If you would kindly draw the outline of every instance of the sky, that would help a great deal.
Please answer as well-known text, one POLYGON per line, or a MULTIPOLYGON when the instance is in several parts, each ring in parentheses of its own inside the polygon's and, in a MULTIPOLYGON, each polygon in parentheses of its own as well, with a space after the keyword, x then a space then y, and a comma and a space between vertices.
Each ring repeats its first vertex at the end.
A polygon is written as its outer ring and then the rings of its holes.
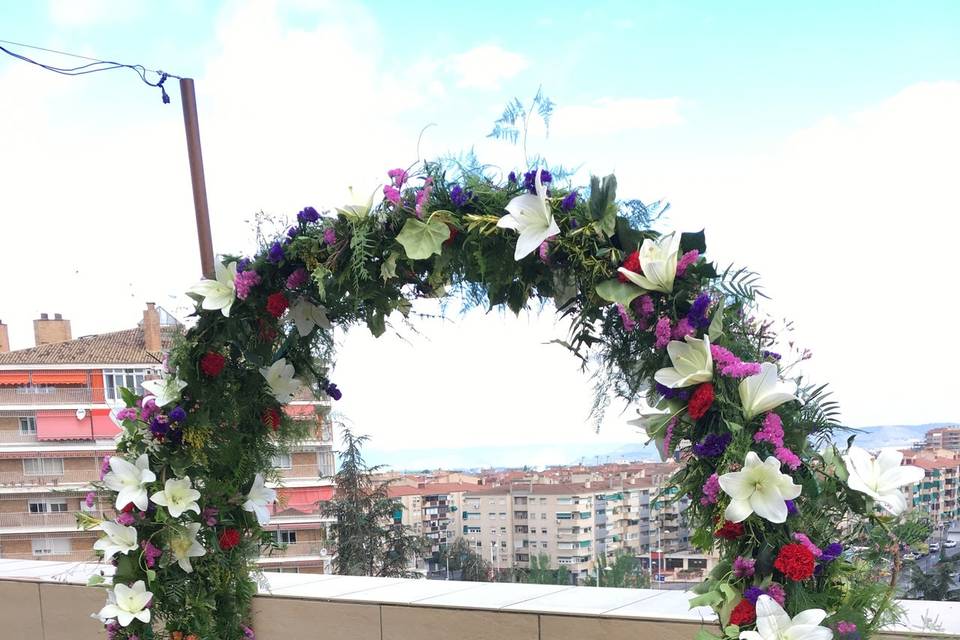
MULTIPOLYGON (((502 171, 525 168, 521 148, 485 137, 509 98, 530 99, 539 87, 558 105, 549 132, 535 125, 528 148, 551 161, 580 168, 574 182, 616 171, 622 197, 669 200, 673 207, 659 229, 706 230, 709 254, 717 263, 745 265, 761 274, 770 300, 764 310, 795 323, 791 339, 814 354, 803 370, 813 379, 830 383, 851 427, 960 421, 955 405, 960 347, 952 325, 959 311, 953 261, 960 209, 960 6, 952 2, 767 2, 408 3, 246 0, 236 2, 55 0, 0 7, 0 39, 130 63, 195 78, 215 250, 226 254, 253 249, 255 212, 289 218, 306 205, 327 208, 344 203, 349 186, 373 191, 391 167, 470 149, 502 171)), ((0 265, 0 318, 9 326, 13 348, 32 346, 31 320, 48 311, 71 319, 76 336, 130 327, 148 299, 184 316, 184 293, 200 272, 179 92, 170 79, 171 105, 128 70, 64 77, 0 56, 0 265)), ((362 329, 337 333, 340 346, 334 378, 345 395, 335 409, 356 431, 370 434, 380 462, 402 453, 411 465, 436 466, 445 456, 499 446, 505 464, 540 464, 638 441, 627 422, 635 407, 615 407, 598 430, 587 420, 593 387, 574 359, 549 340, 566 335, 549 310, 514 317, 502 311, 457 313, 374 339, 362 329)), ((11 47, 46 63, 72 67, 74 59, 11 47)))

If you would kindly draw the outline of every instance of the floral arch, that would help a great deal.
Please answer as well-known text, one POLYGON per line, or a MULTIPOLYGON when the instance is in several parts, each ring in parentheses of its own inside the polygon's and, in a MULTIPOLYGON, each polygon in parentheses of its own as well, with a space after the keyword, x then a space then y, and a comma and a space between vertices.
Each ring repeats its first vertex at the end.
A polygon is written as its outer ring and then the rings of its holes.
POLYGON ((228 640, 253 637, 248 611, 257 586, 250 575, 259 546, 271 543, 261 526, 270 519, 272 456, 305 434, 281 410, 304 385, 339 398, 322 365, 332 350, 331 327, 363 323, 380 336, 392 312, 408 313, 413 299, 457 293, 471 303, 520 310, 532 301, 552 301, 572 325, 565 347, 595 368, 599 410, 611 394, 648 407, 636 421, 665 457, 678 456, 685 463, 674 479, 680 495, 691 495, 692 543, 703 550, 716 549, 722 559, 692 602, 715 608, 722 624, 702 636, 770 640, 791 626, 794 639, 865 638, 895 617, 892 598, 899 560, 889 581, 874 580, 876 560, 918 529, 898 518, 906 506, 898 487, 919 477, 893 453, 874 458, 855 446, 842 453, 826 439, 838 427, 835 407, 822 388, 787 378, 787 357, 773 352, 777 337, 758 315, 755 275, 741 269, 719 273, 707 259, 704 233, 658 234, 649 228, 658 207, 616 200, 616 178, 592 179, 588 189, 571 189, 542 169, 498 181, 481 170, 455 170, 441 163, 428 163, 416 172, 393 169, 378 205, 372 197, 323 217, 311 206, 299 212, 296 225, 252 257, 225 256, 217 265, 215 278, 193 286, 197 321, 170 352, 163 379, 146 383, 147 396, 127 395, 117 453, 104 468, 102 490, 112 492, 119 516, 114 521, 81 520, 104 533, 96 547, 117 568, 101 616, 112 639, 193 638, 228 640), (845 553, 853 543, 870 550, 860 558, 845 553))

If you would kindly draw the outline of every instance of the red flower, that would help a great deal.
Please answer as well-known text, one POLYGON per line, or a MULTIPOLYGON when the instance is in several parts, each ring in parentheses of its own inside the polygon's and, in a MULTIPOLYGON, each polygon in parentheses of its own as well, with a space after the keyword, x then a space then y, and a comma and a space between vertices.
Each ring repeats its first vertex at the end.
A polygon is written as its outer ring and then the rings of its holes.
POLYGON ((201 371, 208 377, 215 378, 221 374, 225 366, 226 360, 224 356, 215 352, 208 352, 201 357, 200 362, 201 371))
POLYGON ((447 224, 450 231, 448 239, 443 242, 443 246, 447 246, 451 245, 459 234, 457 228, 450 224, 447 224))
POLYGON ((219 537, 219 545, 222 550, 226 551, 235 547, 240 543, 241 535, 237 529, 229 528, 223 531, 219 537))
POLYGON ((731 612, 730 620, 730 624, 739 626, 740 627, 754 623, 756 619, 756 615, 755 606, 748 600, 742 599, 731 612))
POLYGON ((688 414, 693 420, 698 420, 704 415, 714 402, 715 397, 713 384, 707 382, 698 386, 693 393, 689 402, 688 409, 688 414))
POLYGON ((273 317, 278 318, 283 315, 289 305, 287 298, 279 291, 268 296, 266 304, 266 309, 273 317))
POLYGON ((261 420, 264 426, 270 427, 275 431, 279 428, 281 421, 281 414, 279 410, 273 406, 264 411, 261 420))
MULTIPOLYGON (((635 273, 642 274, 642 269, 639 257, 639 251, 635 251, 628 255, 628 256, 622 265, 623 268, 635 273)), ((620 282, 629 282, 629 279, 622 273, 618 272, 617 276, 620 282)))
POLYGON ((130 502, 125 505, 121 510, 122 513, 131 513, 135 507, 134 503, 130 502))
POLYGON ((744 527, 742 523, 737 523, 724 520, 723 526, 714 533, 715 537, 727 540, 735 540, 744 534, 744 527))
POLYGON ((792 543, 782 546, 773 566, 791 580, 796 581, 801 581, 809 578, 813 575, 815 566, 815 558, 812 552, 802 544, 792 543))

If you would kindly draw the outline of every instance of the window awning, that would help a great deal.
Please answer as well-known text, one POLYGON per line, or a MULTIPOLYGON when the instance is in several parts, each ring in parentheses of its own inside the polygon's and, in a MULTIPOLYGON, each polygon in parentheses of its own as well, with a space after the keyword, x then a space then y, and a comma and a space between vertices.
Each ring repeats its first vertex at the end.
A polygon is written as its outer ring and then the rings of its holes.
POLYGON ((0 385, 7 385, 18 386, 27 385, 29 382, 29 376, 27 372, 23 371, 0 371, 0 385))
POLYGON ((33 384, 79 384, 86 385, 88 381, 87 372, 81 370, 73 371, 63 370, 59 371, 55 370, 49 371, 34 371, 32 374, 32 380, 33 384))
POLYGON ((301 419, 316 418, 316 413, 315 406, 311 405, 287 405, 283 407, 284 412, 290 417, 294 419, 301 419))
POLYGON ((110 417, 109 410, 86 411, 81 419, 77 418, 76 412, 56 411, 40 411, 36 412, 37 440, 87 440, 112 438, 118 434, 120 430, 110 417))
POLYGON ((326 501, 332 498, 334 492, 333 487, 310 487, 306 488, 295 488, 287 489, 281 488, 278 492, 278 499, 274 506, 275 514, 286 510, 293 509, 302 513, 312 513, 316 511, 318 502, 326 501), (285 506, 281 506, 280 502, 285 502, 285 506))

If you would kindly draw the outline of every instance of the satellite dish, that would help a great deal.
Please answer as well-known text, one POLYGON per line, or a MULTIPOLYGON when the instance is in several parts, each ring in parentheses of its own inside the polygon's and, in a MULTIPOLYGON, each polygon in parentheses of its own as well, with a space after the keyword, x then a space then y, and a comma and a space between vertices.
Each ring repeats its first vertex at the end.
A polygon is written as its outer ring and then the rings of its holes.
POLYGON ((325 556, 329 553, 328 552, 326 548, 321 548, 320 550, 320 554, 321 556, 325 556))
POLYGON ((83 420, 86 416, 86 410, 82 408, 78 408, 76 411, 76 419, 79 420, 83 420))

